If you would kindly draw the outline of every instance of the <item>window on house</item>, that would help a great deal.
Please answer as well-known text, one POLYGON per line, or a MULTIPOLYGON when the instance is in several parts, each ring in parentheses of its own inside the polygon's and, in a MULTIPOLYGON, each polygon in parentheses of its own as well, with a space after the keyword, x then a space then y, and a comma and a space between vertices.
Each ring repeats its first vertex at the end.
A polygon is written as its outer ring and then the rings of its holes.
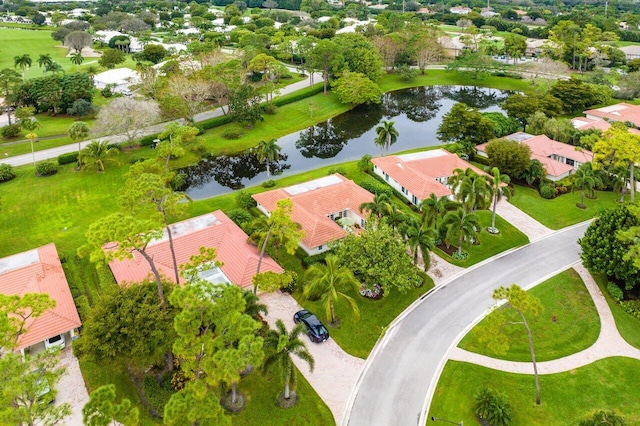
POLYGON ((418 204, 418 198, 416 196, 412 196, 412 203, 416 205, 418 204))
POLYGON ((566 160, 566 164, 573 166, 575 166, 575 161, 571 159, 567 158, 566 160))
POLYGON ((318 246, 318 250, 322 250, 323 249, 323 245, 319 245, 321 246, 318 246))
POLYGON ((408 193, 407 189, 403 186, 402 186, 401 190, 403 194, 408 194, 408 193))
POLYGON ((389 179, 389 175, 385 173, 384 175, 385 177, 385 179, 388 183, 389 179))

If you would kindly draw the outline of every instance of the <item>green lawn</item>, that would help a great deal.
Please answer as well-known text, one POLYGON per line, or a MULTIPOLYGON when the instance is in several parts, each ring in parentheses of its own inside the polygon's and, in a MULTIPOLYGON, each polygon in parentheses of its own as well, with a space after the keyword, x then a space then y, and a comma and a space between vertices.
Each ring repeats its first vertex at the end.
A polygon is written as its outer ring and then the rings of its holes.
POLYGON ((544 199, 540 196, 537 190, 531 188, 516 185, 514 193, 510 200, 511 203, 544 225, 552 229, 559 229, 585 221, 594 217, 603 209, 613 208, 617 206, 618 195, 612 192, 596 191, 597 199, 591 199, 585 198, 586 209, 581 209, 575 206, 580 202, 580 193, 576 192, 565 194, 550 200, 544 199))
POLYGON ((627 358, 608 358, 569 372, 546 376, 540 376, 541 394, 541 405, 535 405, 535 391, 533 375, 524 375, 505 373, 466 363, 451 361, 447 362, 439 381, 428 415, 464 422, 467 426, 479 424, 473 413, 474 395, 480 388, 487 387, 506 393, 512 408, 512 424, 532 426, 574 426, 598 410, 614 410, 626 418, 628 425, 640 425, 640 399, 636 396, 640 390, 640 361, 627 358))
MULTIPOLYGON (((362 358, 366 358, 379 338, 391 322, 412 303, 433 287, 433 281, 427 276, 425 284, 421 287, 413 289, 403 294, 396 291, 378 300, 372 300, 365 298, 354 292, 347 292, 357 303, 360 313, 360 319, 355 321, 347 303, 341 299, 336 305, 336 313, 341 323, 336 327, 328 326, 329 333, 344 351, 352 355, 362 358)), ((315 313, 325 324, 329 323, 324 315, 324 309, 319 301, 309 301, 304 299, 300 293, 292 294, 303 307, 315 313)))
MULTIPOLYGON (((538 362, 561 358, 588 348, 595 343, 600 331, 600 321, 593 301, 579 275, 572 268, 555 276, 532 289, 530 293, 540 299, 545 310, 536 318, 527 314, 527 319, 532 330, 536 355, 538 362)), ((506 360, 530 362, 531 357, 524 327, 520 325, 505 326, 503 331, 509 337, 510 347, 506 354, 500 355, 489 351, 479 340, 479 331, 476 326, 464 337, 458 346, 466 350, 506 360)), ((519 317, 512 308, 505 311, 508 321, 520 321, 519 317)), ((486 323, 487 318, 480 322, 479 327, 486 323)))
MULTIPOLYGON (((60 64, 65 70, 69 70, 75 67, 66 56, 68 52, 68 48, 60 47, 61 43, 52 39, 50 31, 35 31, 20 29, 16 29, 0 28, 0 44, 2 47, 2 55, 0 55, 0 69, 5 68, 9 68, 14 69, 14 57, 26 54, 30 55, 33 63, 30 69, 25 69, 25 74, 26 78, 38 77, 43 75, 43 70, 38 67, 37 60, 39 55, 49 53, 54 61, 60 64)), ((20 73, 22 72, 18 67, 16 70, 20 73)))
POLYGON ((607 290, 606 287, 608 281, 605 275, 591 271, 592 276, 598 285, 600 290, 604 296, 612 312, 618 330, 623 338, 631 345, 639 349, 640 349, 640 321, 626 312, 612 299, 607 290))
POLYGON ((492 211, 484 210, 476 212, 482 228, 478 238, 480 244, 476 245, 470 245, 463 248, 468 254, 468 258, 464 261, 454 259, 440 249, 436 249, 435 252, 449 262, 458 266, 465 267, 473 265, 504 251, 530 243, 528 237, 498 215, 496 217, 496 227, 501 231, 497 235, 491 234, 486 230, 491 224, 492 211))

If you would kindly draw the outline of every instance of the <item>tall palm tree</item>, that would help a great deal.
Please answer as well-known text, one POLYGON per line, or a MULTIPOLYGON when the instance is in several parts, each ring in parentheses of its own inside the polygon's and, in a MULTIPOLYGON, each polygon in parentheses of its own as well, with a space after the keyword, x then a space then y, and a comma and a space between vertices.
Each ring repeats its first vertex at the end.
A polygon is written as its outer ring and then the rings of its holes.
POLYGON ((325 311, 326 317, 332 324, 336 324, 335 303, 339 298, 346 300, 349 304, 355 317, 359 319, 359 309, 353 298, 341 291, 343 289, 351 289, 357 292, 359 289, 359 283, 355 278, 350 270, 344 267, 338 266, 338 259, 335 255, 330 255, 325 258, 326 265, 315 263, 307 270, 306 277, 307 283, 302 294, 305 298, 315 300, 320 299, 325 311))
POLYGON ((375 195, 373 201, 371 202, 362 203, 359 207, 360 212, 363 212, 365 210, 369 211, 371 215, 373 215, 378 218, 380 218, 385 215, 388 211, 391 204, 391 200, 389 196, 385 193, 380 193, 375 195))
POLYGON ((256 156, 260 163, 266 163, 266 169, 268 179, 270 176, 270 163, 276 161, 280 158, 280 152, 282 148, 278 145, 276 139, 272 139, 268 141, 261 140, 258 144, 256 148, 256 156))
POLYGON ((79 160, 81 163, 83 168, 88 168, 92 166, 97 166, 97 170, 100 172, 104 171, 104 164, 106 161, 111 159, 111 157, 119 152, 118 148, 112 147, 110 148, 107 141, 96 141, 94 140, 87 145, 80 153, 79 160))
POLYGON ((57 73, 60 72, 64 73, 64 70, 61 65, 55 62, 52 62, 51 64, 45 67, 45 72, 57 73))
POLYGON ((394 230, 398 230, 398 229, 405 220, 405 213, 400 209, 398 207, 395 203, 392 202, 387 205, 387 209, 384 213, 384 219, 389 226, 394 230))
POLYGON ((586 208, 584 201, 585 193, 592 196, 596 187, 602 184, 601 180, 593 171, 591 163, 587 162, 578 167, 574 175, 573 191, 577 190, 581 190, 581 199, 578 208, 586 208))
POLYGON ((458 168, 453 170, 452 175, 448 179, 448 185, 454 194, 458 191, 460 185, 464 179, 472 175, 477 174, 469 167, 465 170, 458 168))
POLYGON ((29 54, 22 54, 24 55, 19 55, 14 57, 14 68, 18 67, 21 69, 23 82, 25 81, 25 70, 26 68, 30 68, 32 64, 32 60, 29 54))
POLYGON ((432 224, 437 231, 438 229, 438 220, 446 211, 446 197, 438 197, 432 192, 429 197, 423 200, 420 205, 420 208, 422 212, 422 216, 421 219, 423 224, 431 225, 432 224))
POLYGON ((412 256, 414 265, 417 265, 418 259, 418 250, 422 256, 424 264, 424 270, 427 271, 430 266, 430 257, 429 253, 435 246, 435 240, 437 236, 437 231, 429 227, 425 223, 421 223, 416 220, 414 220, 412 224, 406 229, 407 238, 407 242, 412 252, 412 256))
POLYGON ((395 123, 392 121, 387 121, 383 120, 379 126, 375 129, 377 136, 375 140, 376 145, 388 151, 390 146, 396 142, 399 134, 394 125, 395 123))
POLYGON ((43 73, 49 72, 49 68, 54 62, 50 54, 40 54, 37 60, 38 66, 43 69, 43 73))
POLYGON ((292 330, 288 332, 282 320, 278 319, 275 324, 276 330, 270 330, 264 340, 264 347, 268 352, 263 365, 263 371, 266 371, 275 366, 279 367, 285 387, 284 392, 284 397, 287 401, 290 397, 291 388, 295 388, 297 381, 297 371, 293 363, 292 354, 307 362, 311 372, 314 368, 314 358, 309 352, 304 342, 300 339, 300 335, 305 333, 305 326, 301 323, 296 325, 292 330))
POLYGON ((70 62, 76 65, 76 72, 78 69, 79 65, 83 64, 84 58, 81 53, 82 52, 78 52, 73 54, 70 57, 70 62))
POLYGON ((461 202, 467 211, 475 212, 478 209, 482 209, 486 208, 491 196, 490 188, 486 179, 473 172, 472 171, 469 175, 464 177, 460 183, 455 194, 456 199, 461 202))
POLYGON ((70 139, 75 142, 76 140, 78 143, 78 167, 80 167, 81 141, 89 136, 90 130, 87 124, 83 121, 79 121, 72 124, 67 131, 70 139))
POLYGON ((462 247, 464 242, 474 240, 480 227, 479 223, 475 214, 466 212, 463 208, 460 208, 456 211, 452 211, 446 214, 443 221, 443 225, 447 228, 446 237, 447 244, 457 240, 458 251, 458 255, 462 255, 462 247))
POLYGON ((496 209, 497 204, 501 199, 503 194, 508 200, 512 194, 511 189, 508 185, 510 182, 509 176, 505 174, 500 174, 498 167, 493 167, 491 171, 492 175, 486 178, 490 185, 493 200, 492 201, 493 205, 492 212, 492 222, 491 227, 487 230, 491 233, 496 234, 500 231, 495 227, 496 209))

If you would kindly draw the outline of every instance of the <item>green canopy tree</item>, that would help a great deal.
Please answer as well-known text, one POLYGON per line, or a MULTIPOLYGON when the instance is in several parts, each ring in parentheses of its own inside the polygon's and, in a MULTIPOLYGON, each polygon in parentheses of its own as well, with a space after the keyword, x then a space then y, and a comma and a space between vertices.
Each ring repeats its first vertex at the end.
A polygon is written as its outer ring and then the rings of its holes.
POLYGON ((114 384, 100 386, 90 394, 90 399, 85 405, 82 410, 83 418, 83 423, 87 426, 115 426, 119 424, 126 426, 135 426, 139 425, 139 412, 137 408, 132 405, 130 400, 123 398, 118 404, 116 401, 116 389, 114 384))
POLYGON ((489 162, 492 167, 497 167, 501 172, 510 176, 521 176, 531 165, 531 149, 525 144, 521 144, 517 142, 506 139, 496 139, 489 142, 486 146, 486 150, 489 162))
POLYGON ((173 395, 165 406, 164 411, 163 424, 167 426, 181 426, 185 425, 194 426, 231 426, 231 417, 225 414, 217 399, 211 396, 211 389, 202 380, 187 383, 183 389, 173 395))
POLYGON ((449 112, 444 115, 441 123, 437 131, 437 137, 444 142, 455 142, 463 144, 466 150, 471 152, 476 145, 486 142, 494 136, 494 125, 492 121, 484 116, 475 108, 470 107, 463 103, 456 103, 449 112))
POLYGON ((375 140, 375 144, 380 147, 385 149, 388 153, 390 146, 394 144, 397 140, 399 134, 397 130, 394 125, 395 124, 393 121, 389 121, 383 120, 379 126, 375 129, 377 136, 375 140))
POLYGON ((606 131, 601 139, 593 146, 594 158, 594 165, 599 166, 605 166, 608 164, 629 168, 630 184, 630 198, 632 203, 635 202, 635 164, 640 162, 640 135, 630 133, 624 126, 614 123, 611 128, 606 131))
POLYGON ((504 325, 523 325, 527 334, 534 372, 536 393, 536 404, 540 405, 540 386, 531 330, 526 317, 535 318, 543 311, 543 307, 539 299, 528 293, 516 284, 513 284, 509 287, 501 287, 495 290, 492 296, 495 301, 506 300, 506 304, 500 309, 494 311, 491 315, 486 318, 490 321, 481 329, 480 341, 487 344, 489 349, 499 354, 505 354, 509 347, 509 342, 507 337, 501 331, 504 325), (504 309, 513 308, 521 319, 521 322, 507 322, 504 316, 504 309))
POLYGON ((157 136, 161 141, 156 147, 156 154, 159 159, 164 159, 165 169, 168 174, 169 172, 169 163, 172 158, 181 158, 185 153, 185 146, 195 140, 199 132, 199 129, 193 126, 183 125, 177 122, 170 122, 165 127, 163 131, 157 136))
POLYGON ((27 322, 35 319, 51 308, 55 307, 56 302, 50 298, 48 294, 38 293, 27 293, 21 296, 0 294, 0 347, 5 348, 13 348, 17 346, 20 336, 27 332, 27 322))
POLYGON ((339 265, 339 261, 336 256, 330 255, 325 258, 325 264, 316 263, 309 267, 305 275, 306 281, 303 293, 305 298, 313 300, 320 300, 324 309, 327 320, 333 324, 337 324, 337 318, 335 312, 335 304, 339 299, 343 299, 348 303, 355 318, 359 318, 359 309, 354 299, 346 294, 345 291, 358 291, 360 284, 349 269, 339 265))
POLYGON ((267 178, 270 178, 270 163, 277 161, 280 157, 280 153, 282 148, 278 145, 276 139, 270 139, 269 141, 261 140, 258 144, 255 149, 255 153, 257 158, 259 162, 265 164, 267 173, 267 178))
MULTIPOLYGON (((0 71, 0 88, 2 91, 2 96, 4 99, 4 104, 7 105, 11 98, 14 92, 16 84, 20 82, 20 75, 14 70, 9 68, 5 68, 0 71)), ((8 124, 11 125, 11 111, 7 111, 8 124)))
POLYGON ((285 386, 283 397, 286 401, 291 398, 291 391, 293 387, 294 393, 297 380, 297 370, 293 363, 292 356, 296 356, 306 362, 309 366, 310 371, 313 372, 315 362, 313 357, 309 352, 305 344, 300 338, 301 334, 305 334, 305 326, 301 324, 296 325, 291 331, 287 331, 286 327, 282 320, 278 319, 275 325, 275 330, 270 330, 264 340, 264 346, 267 351, 267 355, 263 365, 263 371, 267 371, 278 368, 285 386))
POLYGON ((343 71, 340 77, 331 83, 333 91, 341 102, 355 105, 366 104, 379 104, 383 93, 379 86, 362 73, 343 71))
POLYGON ((339 45, 330 40, 319 40, 313 48, 311 52, 311 61, 314 69, 321 70, 324 83, 324 93, 326 96, 330 77, 332 71, 339 68, 344 61, 339 45))

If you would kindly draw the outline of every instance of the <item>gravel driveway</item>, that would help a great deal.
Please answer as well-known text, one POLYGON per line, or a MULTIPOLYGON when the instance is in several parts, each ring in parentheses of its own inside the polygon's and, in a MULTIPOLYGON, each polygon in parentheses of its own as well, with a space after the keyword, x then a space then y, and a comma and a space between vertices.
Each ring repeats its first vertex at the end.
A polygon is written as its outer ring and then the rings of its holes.
POLYGON ((80 426, 83 424, 82 419, 82 408, 89 401, 89 396, 80 369, 78 360, 73 354, 72 348, 69 346, 61 351, 60 358, 60 365, 65 367, 66 371, 56 386, 58 393, 56 397, 56 406, 66 402, 71 405, 72 413, 70 416, 65 418, 63 424, 71 426, 80 426))

